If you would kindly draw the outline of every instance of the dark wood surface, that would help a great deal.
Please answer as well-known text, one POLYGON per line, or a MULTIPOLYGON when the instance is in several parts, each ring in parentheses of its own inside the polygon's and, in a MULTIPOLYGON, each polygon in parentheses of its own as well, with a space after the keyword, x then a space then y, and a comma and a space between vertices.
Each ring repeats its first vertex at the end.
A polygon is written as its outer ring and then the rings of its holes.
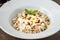
MULTIPOLYGON (((0 40, 26 40, 26 39, 16 38, 11 36, 2 31, 0 28, 0 40)), ((60 31, 53 35, 49 37, 46 38, 43 38, 43 39, 36 39, 36 40, 60 40, 60 31)), ((7 0, 0 0, 0 8, 5 2, 7 2, 7 0)), ((52 0, 55 1, 58 4, 60 5, 60 0, 52 0)), ((8 0, 9 1, 9 0, 8 0)), ((17 0, 18 1, 18 0, 17 0)))

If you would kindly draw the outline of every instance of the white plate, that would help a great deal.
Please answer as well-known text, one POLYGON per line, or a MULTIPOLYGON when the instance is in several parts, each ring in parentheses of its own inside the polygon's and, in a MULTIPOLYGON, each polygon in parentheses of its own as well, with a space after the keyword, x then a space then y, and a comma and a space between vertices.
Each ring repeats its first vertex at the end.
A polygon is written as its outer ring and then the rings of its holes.
POLYGON ((60 18, 59 20, 60 14, 60 6, 54 2, 46 0, 14 0, 10 1, 4 4, 0 9, 0 21, 1 29, 8 34, 18 38, 29 39, 37 39, 40 38, 38 39, 43 38, 50 36, 55 33, 59 31, 60 29, 60 18), (21 32, 17 32, 11 25, 11 21, 10 23, 12 16, 13 18, 16 14, 17 13, 21 11, 23 11, 24 8, 35 9, 41 10, 43 12, 47 15, 48 15, 51 20, 51 26, 45 31, 40 33, 34 34, 26 34, 21 32))

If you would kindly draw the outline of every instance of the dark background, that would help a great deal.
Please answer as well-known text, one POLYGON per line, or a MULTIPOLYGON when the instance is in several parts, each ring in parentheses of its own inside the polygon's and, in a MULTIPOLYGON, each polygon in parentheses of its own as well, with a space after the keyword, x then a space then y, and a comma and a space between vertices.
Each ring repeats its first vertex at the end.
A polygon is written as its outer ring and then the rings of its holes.
MULTIPOLYGON (((27 39, 23 39, 19 38, 21 39, 13 37, 7 34, 0 29, 0 40, 25 40, 27 39)), ((38 40, 60 40, 60 31, 55 34, 49 37, 41 39, 35 39, 38 40)), ((9 1, 11 0, 0 0, 0 7, 2 7, 4 3, 8 2, 9 1)), ((52 0, 55 2, 60 5, 60 0, 52 0)), ((18 1, 19 0, 17 0, 17 1, 18 1)))

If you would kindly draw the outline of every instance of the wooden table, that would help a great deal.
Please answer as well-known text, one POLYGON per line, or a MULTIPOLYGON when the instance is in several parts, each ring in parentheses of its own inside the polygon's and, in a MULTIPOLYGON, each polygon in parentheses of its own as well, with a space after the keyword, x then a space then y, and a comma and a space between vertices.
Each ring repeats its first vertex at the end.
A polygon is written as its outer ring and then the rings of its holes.
MULTIPOLYGON (((0 40, 25 40, 27 39, 23 39, 19 38, 21 39, 13 37, 7 34, 0 29, 0 40)), ((38 40, 60 40, 60 31, 55 34, 49 37, 41 39, 35 39, 38 40)), ((3 6, 1 5, 7 1, 8 0, 0 0, 0 6, 3 6)), ((60 4, 60 0, 53 0, 58 4, 60 4)))

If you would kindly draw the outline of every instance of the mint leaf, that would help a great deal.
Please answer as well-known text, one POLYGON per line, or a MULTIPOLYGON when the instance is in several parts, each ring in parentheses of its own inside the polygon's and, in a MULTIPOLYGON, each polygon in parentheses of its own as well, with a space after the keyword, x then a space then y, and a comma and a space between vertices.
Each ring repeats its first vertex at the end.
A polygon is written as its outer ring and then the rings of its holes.
POLYGON ((28 14, 32 13, 27 9, 25 9, 25 13, 28 14))
POLYGON ((33 10, 31 11, 32 15, 36 14, 38 11, 39 10, 33 10))
POLYGON ((25 13, 28 14, 33 15, 37 13, 39 11, 37 10, 31 10, 25 9, 25 13))

